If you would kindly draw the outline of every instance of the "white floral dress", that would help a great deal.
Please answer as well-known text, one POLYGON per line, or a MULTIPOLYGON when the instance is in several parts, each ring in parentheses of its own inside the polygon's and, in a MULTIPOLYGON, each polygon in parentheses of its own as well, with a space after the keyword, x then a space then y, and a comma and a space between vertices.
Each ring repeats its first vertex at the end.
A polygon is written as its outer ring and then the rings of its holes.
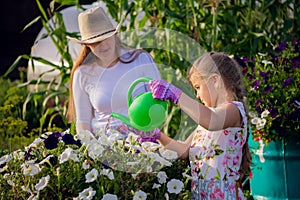
POLYGON ((208 199, 211 200, 221 199, 230 200, 237 199, 237 195, 239 200, 246 199, 241 189, 236 186, 236 180, 239 180, 240 176, 239 170, 242 158, 242 148, 246 141, 247 133, 247 120, 244 107, 241 102, 234 101, 226 103, 232 103, 237 106, 242 117, 242 123, 241 127, 233 127, 217 131, 209 131, 200 126, 197 127, 192 141, 189 155, 190 159, 191 171, 193 179, 192 182, 192 200, 208 199))

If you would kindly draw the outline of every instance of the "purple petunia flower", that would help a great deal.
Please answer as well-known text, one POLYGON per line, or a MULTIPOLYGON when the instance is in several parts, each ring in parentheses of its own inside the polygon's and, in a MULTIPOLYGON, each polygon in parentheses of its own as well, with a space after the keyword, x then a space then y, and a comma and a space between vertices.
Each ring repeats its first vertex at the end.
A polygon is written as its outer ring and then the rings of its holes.
POLYGON ((280 45, 275 48, 275 52, 281 52, 286 48, 287 44, 287 42, 286 41, 282 41, 280 45))
POLYGON ((273 107, 271 107, 268 109, 270 113, 270 115, 273 119, 274 118, 278 116, 278 109, 273 107))
POLYGON ((287 79, 283 81, 282 86, 285 87, 291 83, 291 77, 288 77, 287 79))
POLYGON ((299 67, 300 61, 300 56, 293 58, 292 59, 292 64, 293 62, 292 66, 292 70, 294 70, 299 67))
POLYGON ((81 145, 81 143, 80 142, 75 140, 71 134, 66 134, 62 136, 63 143, 64 142, 66 145, 70 144, 74 144, 80 147, 81 145))
POLYGON ((261 71, 260 70, 260 75, 264 80, 266 83, 267 79, 268 74, 270 74, 270 71, 265 72, 261 71))
POLYGON ((234 60, 239 64, 239 66, 243 68, 243 69, 247 67, 245 61, 239 57, 238 56, 234 56, 234 60))
POLYGON ((58 144, 58 138, 61 137, 61 133, 57 132, 55 132, 50 135, 44 140, 45 147, 50 150, 53 149, 57 148, 58 144))
POLYGON ((256 80, 250 85, 253 86, 255 90, 257 90, 260 84, 260 80, 256 80))
POLYGON ((262 110, 261 106, 256 106, 256 108, 255 108, 258 113, 262 113, 263 112, 263 108, 262 110))
POLYGON ((255 103, 255 107, 259 106, 262 101, 262 98, 259 98, 255 103))
POLYGON ((246 56, 241 59, 245 62, 249 61, 250 58, 247 56, 246 56))
POLYGON ((29 160, 30 159, 32 155, 30 154, 32 151, 32 149, 31 146, 25 154, 25 160, 29 160))
POLYGON ((271 91, 273 87, 274 86, 269 86, 271 85, 267 86, 266 86, 263 91, 264 95, 265 94, 271 91))

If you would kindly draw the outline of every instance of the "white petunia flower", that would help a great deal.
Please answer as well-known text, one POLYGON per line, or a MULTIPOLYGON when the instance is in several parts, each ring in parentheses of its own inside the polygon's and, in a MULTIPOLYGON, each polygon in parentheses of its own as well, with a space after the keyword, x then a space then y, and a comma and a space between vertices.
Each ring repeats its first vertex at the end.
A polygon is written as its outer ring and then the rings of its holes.
POLYGON ((59 163, 61 164, 69 160, 70 159, 74 161, 78 162, 79 160, 76 153, 74 152, 72 148, 68 147, 69 148, 66 148, 64 152, 59 156, 59 163))
POLYGON ((124 139, 124 135, 121 134, 121 133, 114 130, 110 130, 108 134, 109 134, 108 141, 109 143, 113 143, 118 140, 122 140, 124 139))
POLYGON ((255 118, 251 119, 251 123, 254 124, 258 124, 261 119, 257 117, 253 117, 255 118))
POLYGON ((134 195, 133 200, 146 200, 147 196, 148 195, 144 192, 140 190, 134 193, 134 195))
POLYGON ((88 183, 92 182, 96 180, 98 176, 98 172, 94 167, 92 170, 85 175, 86 179, 86 181, 84 182, 88 183))
POLYGON ((11 160, 11 156, 9 155, 5 155, 1 157, 0 160, 0 165, 2 165, 10 161, 11 160))
POLYGON ((169 200, 169 194, 168 193, 164 193, 166 194, 164 195, 166 200, 169 200))
POLYGON ((82 144, 86 145, 90 144, 93 139, 95 139, 93 135, 90 131, 86 130, 82 130, 77 134, 77 138, 80 140, 82 144))
POLYGON ((114 174, 112 170, 111 172, 109 172, 107 176, 109 180, 114 180, 114 174))
POLYGON ((270 61, 266 60, 262 60, 262 63, 268 65, 266 64, 272 65, 274 64, 270 61))
POLYGON ((106 135, 102 135, 98 138, 98 142, 103 145, 106 146, 111 146, 112 144, 112 143, 108 138, 106 135))
POLYGON ((33 160, 29 161, 28 161, 21 165, 23 172, 23 174, 33 176, 39 173, 41 170, 38 164, 35 164, 33 160))
POLYGON ((36 194, 32 193, 31 196, 26 200, 38 200, 39 198, 39 193, 36 194))
POLYGON ((150 152, 150 154, 149 154, 154 160, 155 161, 159 163, 164 166, 172 166, 172 163, 169 161, 163 158, 156 153, 150 152))
POLYGON ((39 181, 35 186, 35 189, 38 191, 43 190, 47 185, 50 179, 50 177, 48 174, 46 177, 42 177, 39 181))
POLYGON ((82 168, 85 169, 89 169, 90 167, 89 162, 88 164, 88 160, 85 160, 82 164, 82 168))
POLYGON ((40 165, 44 164, 44 163, 49 161, 51 157, 55 157, 52 155, 50 155, 48 156, 39 163, 40 165))
POLYGON ((161 145, 156 143, 150 142, 143 142, 141 145, 144 150, 153 152, 157 150, 158 150, 161 145))
POLYGON ((78 197, 74 199, 87 200, 91 200, 94 196, 96 194, 96 190, 95 192, 92 187, 88 187, 90 188, 85 189, 81 192, 80 192, 78 197))
POLYGON ((15 186, 16 184, 11 180, 7 180, 7 183, 11 186, 15 186))
POLYGON ((160 171, 160 173, 159 171, 157 175, 158 181, 161 185, 162 184, 166 183, 166 179, 168 178, 167 174, 163 171, 160 171))
POLYGON ((160 148, 159 151, 162 157, 163 157, 169 160, 173 160, 178 158, 178 156, 177 152, 163 148, 160 148))
POLYGON ((179 194, 182 190, 184 186, 183 182, 177 179, 171 179, 167 184, 168 192, 171 193, 179 194))
POLYGON ((296 107, 299 108, 300 108, 300 102, 296 100, 295 99, 296 107))
POLYGON ((126 142, 130 143, 130 144, 138 140, 138 135, 131 132, 130 132, 127 137, 126 140, 126 142))
POLYGON ((260 130, 260 129, 264 128, 264 127, 266 123, 266 119, 262 118, 264 119, 260 119, 258 123, 256 125, 256 129, 260 130))
POLYGON ((111 180, 115 179, 114 178, 114 175, 112 171, 109 169, 103 169, 100 173, 101 175, 105 175, 106 176, 111 180))
POLYGON ((131 176, 135 179, 137 177, 138 173, 136 174, 131 174, 131 176))
POLYGON ((152 189, 157 189, 161 187, 161 185, 159 184, 154 183, 152 187, 152 189))
POLYGON ((116 195, 107 193, 108 194, 105 194, 102 198, 102 200, 117 200, 118 199, 116 195))
POLYGON ((258 56, 259 55, 263 57, 267 56, 267 54, 265 53, 258 52, 258 56))
POLYGON ((97 142, 94 143, 90 145, 92 146, 89 147, 89 151, 88 154, 92 159, 96 159, 100 157, 102 154, 104 150, 104 147, 103 149, 102 145, 97 142))
POLYGON ((27 152, 29 148, 30 150, 30 148, 39 146, 40 144, 44 142, 44 140, 40 138, 35 138, 35 139, 31 144, 26 147, 25 148, 25 149, 27 152))
POLYGON ((24 191, 32 194, 32 191, 31 190, 27 188, 23 185, 22 187, 21 185, 21 189, 24 191))
POLYGON ((255 112, 251 111, 247 114, 249 114, 249 117, 253 118, 258 116, 257 115, 255 112))
POLYGON ((15 150, 17 151, 14 151, 12 155, 14 159, 19 160, 26 158, 25 157, 25 152, 24 152, 20 150, 15 150))
POLYGON ((270 112, 268 110, 264 110, 261 114, 261 118, 264 118, 268 116, 270 112))

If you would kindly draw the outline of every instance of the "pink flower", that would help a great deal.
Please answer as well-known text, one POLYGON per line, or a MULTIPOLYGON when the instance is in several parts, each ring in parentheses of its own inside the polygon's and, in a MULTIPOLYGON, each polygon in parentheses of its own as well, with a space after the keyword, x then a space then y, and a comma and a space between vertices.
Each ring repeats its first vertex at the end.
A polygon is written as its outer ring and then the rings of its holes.
POLYGON ((224 133, 226 135, 230 134, 229 133, 229 131, 228 130, 224 130, 223 134, 224 133))
POLYGON ((235 156, 237 157, 234 157, 233 161, 233 165, 237 165, 239 162, 239 156, 235 156))
POLYGON ((222 165, 223 167, 227 165, 229 160, 230 160, 230 157, 229 156, 225 156, 222 162, 222 165))
POLYGON ((208 184, 208 188, 212 188, 214 186, 214 182, 212 182, 208 184))
POLYGON ((231 184, 232 185, 229 185, 228 189, 232 192, 236 191, 235 190, 235 186, 231 184))
POLYGON ((200 193, 201 198, 206 199, 206 194, 205 190, 201 190, 200 193))
POLYGON ((220 188, 215 188, 214 191, 213 195, 214 193, 214 198, 217 199, 224 199, 224 194, 221 190, 220 188))

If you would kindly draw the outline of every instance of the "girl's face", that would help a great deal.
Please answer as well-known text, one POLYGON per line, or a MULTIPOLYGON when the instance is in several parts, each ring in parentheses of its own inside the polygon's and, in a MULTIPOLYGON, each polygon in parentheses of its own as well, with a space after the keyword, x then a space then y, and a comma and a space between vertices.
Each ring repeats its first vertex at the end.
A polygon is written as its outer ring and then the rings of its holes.
POLYGON ((215 103, 217 97, 216 94, 216 90, 214 86, 213 79, 211 78, 206 79, 208 80, 203 79, 198 76, 192 76, 191 78, 191 82, 193 87, 196 91, 196 97, 202 101, 205 105, 209 107, 213 107, 216 106, 215 103))

